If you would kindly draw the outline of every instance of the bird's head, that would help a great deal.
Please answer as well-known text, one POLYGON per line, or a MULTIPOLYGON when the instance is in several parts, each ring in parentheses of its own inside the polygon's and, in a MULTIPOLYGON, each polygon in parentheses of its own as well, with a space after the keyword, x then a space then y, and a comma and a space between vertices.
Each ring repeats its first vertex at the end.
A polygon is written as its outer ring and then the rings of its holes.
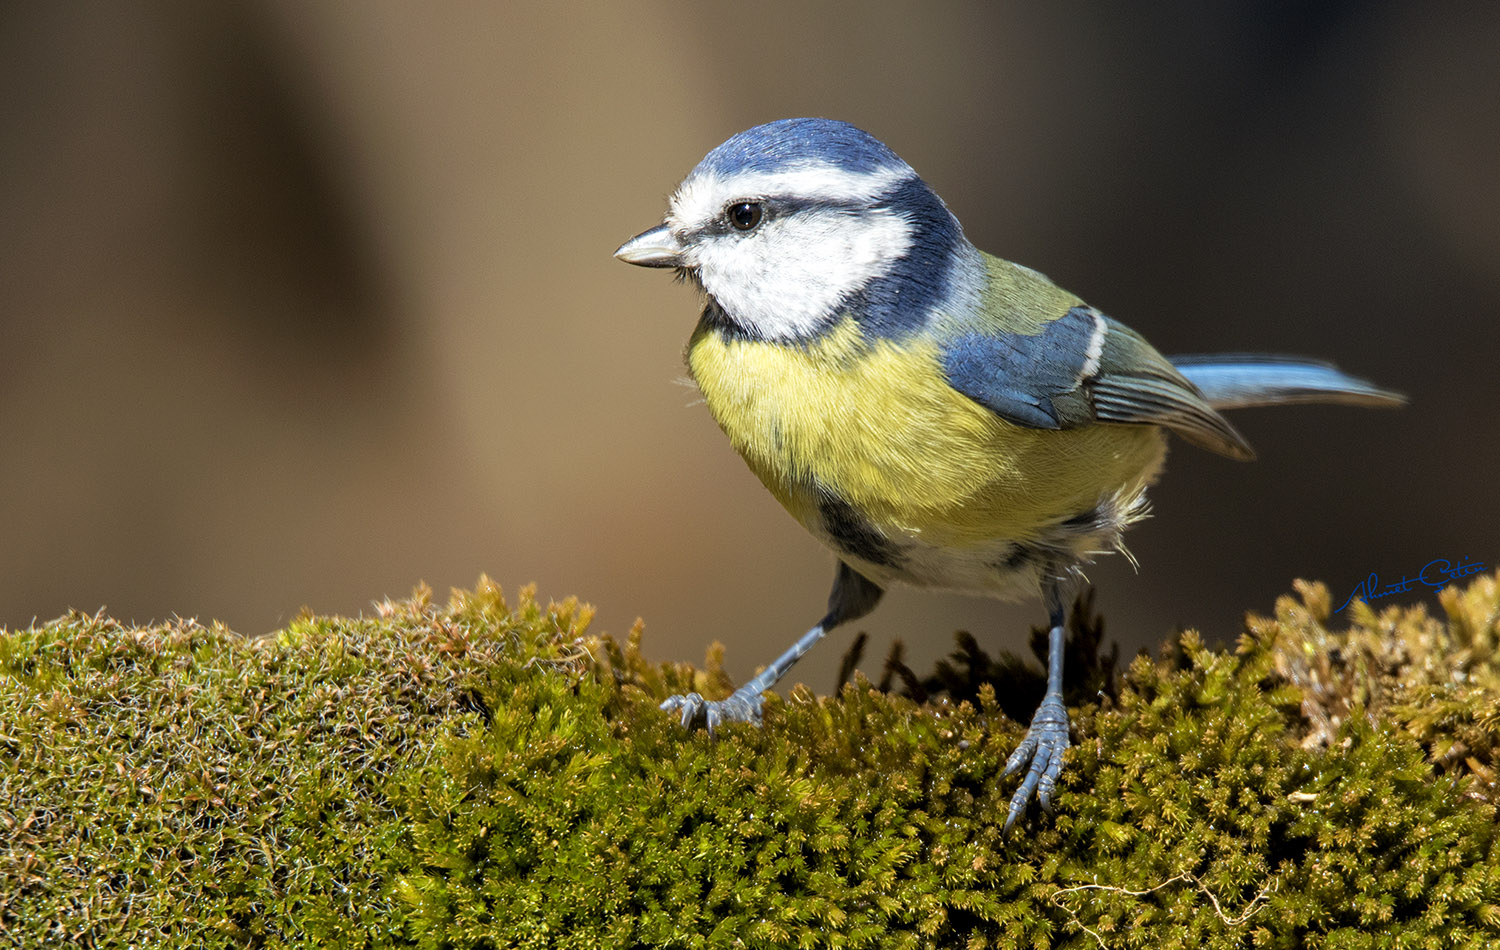
POLYGON ((914 170, 878 139, 846 123, 824 118, 781 119, 737 134, 710 152, 675 190, 664 223, 629 240, 615 252, 622 261, 643 266, 673 268, 703 289, 720 319, 748 338, 791 341, 810 338, 847 312, 877 332, 894 333, 921 325, 932 308, 953 293, 956 275, 976 255, 954 217, 914 170))

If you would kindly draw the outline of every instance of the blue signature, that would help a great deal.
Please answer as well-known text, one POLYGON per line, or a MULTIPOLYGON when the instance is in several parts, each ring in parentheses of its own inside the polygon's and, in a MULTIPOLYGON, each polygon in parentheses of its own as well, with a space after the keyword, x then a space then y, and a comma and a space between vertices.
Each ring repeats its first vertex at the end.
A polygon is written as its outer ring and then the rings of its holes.
POLYGON ((1436 589, 1446 587, 1462 578, 1475 574, 1486 569, 1482 563, 1476 562, 1466 564, 1461 561, 1456 564, 1443 557, 1429 561, 1413 579, 1403 576, 1400 581, 1381 586, 1378 575, 1372 572, 1357 586, 1344 603, 1335 613, 1342 612, 1357 597, 1367 602, 1400 593, 1409 593, 1416 584, 1436 589))

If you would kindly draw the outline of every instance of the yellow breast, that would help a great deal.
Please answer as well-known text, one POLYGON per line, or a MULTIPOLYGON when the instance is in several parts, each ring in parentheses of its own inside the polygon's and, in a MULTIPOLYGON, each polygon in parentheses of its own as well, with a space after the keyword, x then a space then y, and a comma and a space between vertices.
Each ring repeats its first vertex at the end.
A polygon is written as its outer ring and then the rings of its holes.
POLYGON ((809 344, 787 345, 730 338, 714 327, 701 323, 690 342, 687 362, 712 414, 759 478, 793 515, 820 537, 818 487, 832 491, 888 536, 940 547, 970 547, 998 540, 1031 541, 1110 496, 1130 500, 1139 495, 1160 468, 1165 440, 1154 427, 1101 424, 1067 431, 1036 430, 1014 425, 950 387, 942 374, 936 347, 925 341, 867 340, 850 318, 809 344))

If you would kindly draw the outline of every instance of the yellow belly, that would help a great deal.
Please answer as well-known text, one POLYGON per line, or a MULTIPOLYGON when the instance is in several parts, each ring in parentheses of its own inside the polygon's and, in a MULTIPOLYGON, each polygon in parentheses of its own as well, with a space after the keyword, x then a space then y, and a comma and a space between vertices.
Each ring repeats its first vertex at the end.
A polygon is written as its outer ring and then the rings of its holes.
POLYGON ((975 550, 1000 542, 1050 540, 1062 522, 1088 512, 1108 498, 1121 503, 1122 510, 1138 499, 1159 469, 1165 452, 1163 435, 1155 427, 1101 424, 1061 432, 1015 426, 947 385, 932 343, 867 341, 848 318, 810 345, 782 345, 727 338, 714 328, 700 324, 689 345, 688 365, 714 417, 758 477, 797 519, 821 538, 819 486, 833 491, 886 536, 930 549, 975 550))

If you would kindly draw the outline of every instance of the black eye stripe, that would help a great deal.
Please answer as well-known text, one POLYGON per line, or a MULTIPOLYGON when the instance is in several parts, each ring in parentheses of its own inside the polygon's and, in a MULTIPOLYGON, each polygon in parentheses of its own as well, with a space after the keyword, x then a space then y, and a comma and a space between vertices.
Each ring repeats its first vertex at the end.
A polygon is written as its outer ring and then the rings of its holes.
POLYGON ((734 232, 748 233, 769 219, 780 219, 808 212, 831 212, 854 213, 871 210, 881 210, 881 204, 878 199, 874 202, 802 197, 786 195, 774 195, 735 199, 726 203, 718 215, 691 231, 695 235, 721 235, 734 232), (730 212, 740 205, 758 205, 761 209, 762 217, 755 227, 745 230, 735 226, 730 212))

